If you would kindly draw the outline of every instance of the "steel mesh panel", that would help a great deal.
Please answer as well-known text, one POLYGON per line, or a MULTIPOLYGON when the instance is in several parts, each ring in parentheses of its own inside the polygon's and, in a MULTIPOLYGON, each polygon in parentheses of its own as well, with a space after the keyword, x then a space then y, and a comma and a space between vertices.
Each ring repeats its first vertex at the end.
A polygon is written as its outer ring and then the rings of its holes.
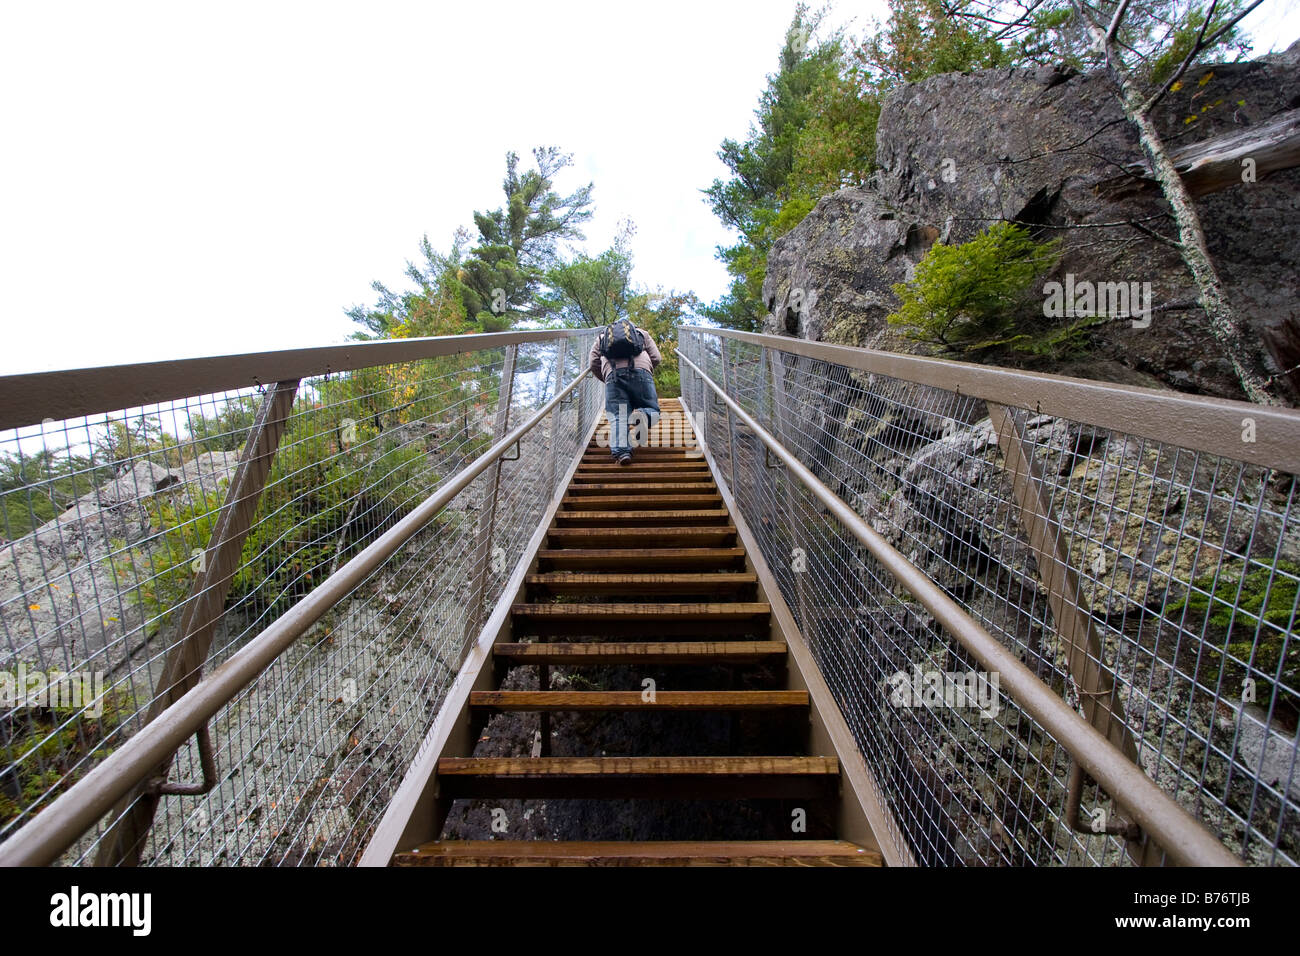
MULTIPOLYGON (((141 859, 170 864, 321 864, 354 862, 421 742, 469 643, 497 598, 554 492, 558 476, 527 463, 554 457, 561 470, 572 458, 599 405, 599 390, 588 381, 520 441, 519 458, 483 472, 387 561, 373 571, 210 722, 218 774, 217 787, 202 796, 165 796, 141 859), (497 508, 485 510, 495 483, 497 508)), ((249 389, 0 434, 0 448, 12 473, 3 489, 4 540, 0 555, 0 671, 64 669, 103 677, 98 699, 61 708, 5 704, 0 731, 6 749, 0 839, 37 816, 44 806, 142 725, 196 574, 262 395, 249 389)), ((500 347, 301 382, 204 668, 216 666, 493 444, 506 350, 500 347)), ((562 351, 558 340, 517 345, 507 431, 524 421, 582 370, 589 341, 573 336, 562 351)), ((104 820, 63 857, 65 863, 92 862, 113 820, 104 820)), ((193 741, 177 754, 169 779, 196 781, 203 775, 193 741)))
MULTIPOLYGON (((1249 863, 1294 865, 1300 853, 1300 775, 1296 772, 1297 651, 1293 646, 1300 555, 1290 478, 1230 460, 1012 407, 999 430, 982 400, 696 330, 681 335, 682 352, 840 497, 1082 715, 1106 704, 1113 739, 1125 738, 1145 772, 1249 863), (1007 430, 1016 431, 1046 522, 1036 548, 1004 448, 1007 430), (1050 572, 1069 567, 1075 586, 1047 588, 1050 572), (1081 652, 1061 636, 1069 627, 1092 636, 1081 652)), ((813 496, 766 455, 761 442, 729 414, 695 372, 683 367, 683 392, 881 791, 899 829, 888 836, 924 864, 1129 864, 1139 859, 1120 836, 1092 832, 1095 824, 1123 822, 1119 807, 1085 775, 1076 822, 1066 817, 1071 757, 1004 694, 996 716, 983 716, 958 695, 957 706, 897 706, 896 674, 966 674, 978 669, 968 655, 813 496)))

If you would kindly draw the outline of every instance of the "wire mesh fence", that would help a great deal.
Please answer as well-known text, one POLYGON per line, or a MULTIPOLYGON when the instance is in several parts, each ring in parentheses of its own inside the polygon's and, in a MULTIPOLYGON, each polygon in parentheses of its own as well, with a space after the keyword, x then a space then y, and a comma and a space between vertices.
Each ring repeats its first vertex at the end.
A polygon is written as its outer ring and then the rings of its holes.
MULTIPOLYGON (((1297 769, 1300 650, 1294 637, 1300 566, 1295 477, 1237 460, 884 375, 705 330, 682 330, 679 348, 817 477, 1248 864, 1295 865, 1300 858, 1300 773, 1297 769)), ((998 675, 982 673, 969 655, 801 483, 792 479, 693 371, 683 368, 683 393, 872 772, 898 829, 887 836, 922 864, 1124 865, 1163 862, 1162 849, 1130 840, 1123 811, 1017 703, 998 692, 998 675)))
MULTIPOLYGON (((217 667, 581 374, 589 338, 561 334, 549 339, 368 368, 289 383, 279 442, 231 574, 211 575, 213 531, 239 504, 241 459, 277 389, 253 387, 0 433, 0 692, 0 841, 37 818, 42 809, 146 723, 165 674, 174 672, 187 622, 215 589, 219 613, 201 669, 217 667)), ((567 464, 600 408, 599 390, 585 382, 359 584, 210 721, 216 785, 203 795, 163 795, 140 851, 141 862, 173 864, 346 864, 355 862, 433 718, 466 650, 522 553, 567 464)), ((118 851, 114 827, 139 807, 126 802, 63 856, 63 863, 111 862, 118 851)), ((176 754, 168 779, 197 782, 204 778, 200 749, 193 741, 176 754)))

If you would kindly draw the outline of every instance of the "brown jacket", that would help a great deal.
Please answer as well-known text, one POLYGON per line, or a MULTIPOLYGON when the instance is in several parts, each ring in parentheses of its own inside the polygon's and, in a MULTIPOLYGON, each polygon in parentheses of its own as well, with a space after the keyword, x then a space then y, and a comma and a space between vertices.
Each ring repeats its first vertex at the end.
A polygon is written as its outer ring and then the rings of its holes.
MULTIPOLYGON (((638 326, 644 338, 646 345, 645 349, 631 360, 625 359, 614 360, 623 368, 630 362, 636 367, 651 373, 662 361, 662 356, 649 333, 638 326)), ((612 362, 600 353, 600 336, 598 336, 589 353, 589 366, 594 376, 603 383, 613 367, 612 362)))

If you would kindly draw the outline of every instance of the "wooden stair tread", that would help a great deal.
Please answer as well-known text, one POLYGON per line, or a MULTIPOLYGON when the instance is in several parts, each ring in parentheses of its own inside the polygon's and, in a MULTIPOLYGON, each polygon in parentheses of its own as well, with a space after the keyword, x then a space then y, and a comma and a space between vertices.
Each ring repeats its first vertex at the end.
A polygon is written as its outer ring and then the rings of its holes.
POLYGON ((511 614, 518 618, 584 619, 593 618, 624 620, 669 618, 680 619, 717 619, 765 617, 771 614, 770 604, 763 602, 730 602, 726 603, 586 603, 554 604, 516 604, 512 606, 511 614))
POLYGON ((529 777, 562 776, 762 776, 766 775, 839 776, 839 766, 837 757, 812 756, 693 756, 623 757, 443 757, 436 762, 439 777, 464 776, 506 776, 529 777))
POLYGON ((580 484, 571 484, 567 490, 570 495, 577 493, 586 494, 595 494, 615 492, 633 497, 653 493, 704 493, 717 486, 710 480, 706 482, 675 482, 671 481, 655 482, 604 483, 580 484))
POLYGON ((645 700, 642 690, 628 691, 505 691, 495 690, 470 693, 470 707, 495 711, 612 711, 645 710, 704 711, 766 710, 784 708, 808 708, 809 700, 807 691, 657 691, 653 701, 645 700))
POLYGON ((573 482, 574 487, 603 483, 628 484, 657 483, 674 482, 678 483, 707 482, 712 485, 712 477, 708 472, 674 471, 653 472, 636 470, 627 465, 623 471, 593 474, 575 474, 573 482))
MULTIPOLYGON (((619 467, 632 467, 639 463, 652 462, 694 462, 703 460, 699 454, 691 454, 691 450, 683 447, 673 448, 648 448, 643 447, 633 449, 631 453, 633 461, 631 465, 619 467)), ((592 447, 580 458, 580 464, 617 464, 608 448, 592 447)))
MULTIPOLYGON (((662 442, 657 444, 652 443, 639 445, 633 449, 633 454, 690 456, 693 460, 703 460, 703 454, 698 445, 678 444, 667 444, 662 442)), ((608 442, 602 443, 598 440, 592 440, 584 450, 584 455, 604 455, 608 457, 610 453, 608 442)), ((607 435, 598 435, 596 439, 610 437, 607 435)), ((668 435, 670 440, 676 436, 668 435)))
POLYGON ((605 525, 614 528, 626 521, 645 526, 647 522, 669 525, 679 522, 691 521, 700 526, 708 522, 724 522, 730 525, 730 514, 724 509, 700 509, 685 511, 664 509, 656 511, 562 511, 557 513, 556 520, 570 525, 579 524, 585 527, 605 525))
POLYGON ((547 533, 550 546, 567 547, 599 546, 625 548, 650 546, 669 547, 681 545, 704 545, 721 546, 731 543, 738 532, 732 525, 712 526, 661 526, 597 528, 552 528, 547 533))
POLYGON ((606 594, 636 596, 662 595, 667 596, 722 596, 740 591, 753 591, 758 583, 756 575, 742 571, 722 572, 661 572, 655 573, 633 572, 629 573, 607 572, 556 571, 531 574, 525 577, 525 584, 534 590, 552 594, 606 594))
POLYGON ((573 528, 552 528, 546 533, 563 537, 586 537, 601 534, 611 537, 622 535, 647 535, 662 536, 666 535, 703 536, 722 534, 736 534, 736 527, 730 523, 712 526, 686 525, 644 525, 616 523, 603 527, 573 528))
POLYGON ((645 641, 640 642, 545 643, 504 643, 493 646, 493 656, 519 664, 610 665, 626 663, 647 664, 741 662, 785 657, 787 650, 784 643, 773 641, 721 641, 669 642, 645 641))
POLYGON ((575 475, 608 474, 642 470, 648 472, 679 471, 697 471, 703 473, 709 473, 707 462, 700 460, 683 460, 679 461, 647 461, 626 466, 611 462, 580 464, 575 475))
POLYGON ((714 564, 742 559, 745 553, 741 547, 731 548, 670 548, 630 551, 626 549, 543 549, 538 552, 539 561, 551 563, 584 563, 599 566, 606 562, 613 563, 619 562, 633 563, 639 566, 688 561, 692 563, 714 564))
POLYGON ((401 866, 482 866, 515 865, 581 866, 596 865, 635 866, 673 865, 834 866, 882 866, 880 855, 855 844, 838 840, 731 841, 557 841, 478 840, 472 841, 431 841, 407 853, 395 854, 393 864, 401 866))
POLYGON ((576 587, 581 586, 653 586, 664 585, 673 586, 696 585, 703 587, 748 585, 757 583, 757 576, 750 572, 710 572, 638 573, 558 572, 526 575, 526 584, 535 585, 576 587))
POLYGON ((643 510, 653 508, 678 508, 692 506, 706 507, 715 506, 722 501, 721 495, 715 492, 710 494, 667 494, 650 497, 640 497, 632 500, 625 496, 593 495, 565 496, 562 500, 562 504, 565 508, 577 510, 593 510, 608 511, 623 506, 630 506, 643 510))
MULTIPOLYGON (((694 438, 678 402, 665 402, 649 445, 633 449, 631 465, 617 465, 608 452, 609 426, 600 424, 580 458, 537 556, 536 570, 524 577, 526 601, 510 606, 513 634, 491 649, 499 680, 514 666, 536 666, 541 688, 548 688, 548 668, 623 665, 777 665, 754 673, 780 688, 788 648, 781 640, 770 640, 772 606, 758 599, 758 575, 744 569, 745 552, 711 469, 696 444, 660 445, 656 441, 694 438), (552 603, 550 595, 574 595, 579 603, 552 603), (553 637, 527 644, 529 633, 553 637)), ((834 756, 737 756, 734 738, 728 756, 440 757, 436 764, 437 799, 618 799, 833 800, 840 788, 840 764, 834 756)), ((879 854, 844 840, 607 841, 434 840, 392 858, 395 865, 425 866, 724 865, 882 865, 879 854)), ((806 723, 811 700, 807 690, 657 690, 652 701, 640 690, 481 690, 468 693, 471 726, 501 712, 538 712, 544 733, 555 712, 773 712, 806 723)), ((592 739, 585 752, 600 749, 592 739)))
POLYGON ((437 764, 438 788, 449 798, 590 799, 742 799, 823 798, 835 792, 839 784, 839 765, 835 757, 635 757, 499 757, 441 758, 437 764))

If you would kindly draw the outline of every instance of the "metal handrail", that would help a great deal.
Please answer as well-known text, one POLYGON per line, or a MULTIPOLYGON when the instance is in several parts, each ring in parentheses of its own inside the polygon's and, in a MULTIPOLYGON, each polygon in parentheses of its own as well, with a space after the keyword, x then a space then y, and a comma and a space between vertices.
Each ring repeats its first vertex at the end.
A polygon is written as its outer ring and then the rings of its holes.
POLYGON ((1075 711, 914 564, 889 543, 770 434, 695 363, 679 352, 678 361, 690 367, 727 407, 830 511, 988 672, 999 674, 1000 684, 1025 712, 1039 722, 1175 861, 1183 865, 1240 866, 1241 862, 1205 827, 1147 777, 1145 773, 1075 711))
MULTIPOLYGON (((143 728, 54 801, 33 820, 0 845, 0 866, 48 866, 120 800, 267 668, 317 620, 408 541, 466 487, 544 418, 591 373, 585 369, 520 426, 508 433, 380 537, 323 581, 320 585, 143 728)), ((480 341, 488 336, 452 337, 461 342, 468 338, 480 341)))
POLYGON ((1300 410, 1064 376, 1044 374, 949 360, 813 342, 786 336, 761 334, 701 326, 681 326, 678 333, 716 336, 768 347, 868 373, 877 374, 1056 417, 1067 417, 1078 422, 1265 467, 1300 476, 1300 410), (1243 419, 1253 419, 1253 441, 1243 440, 1243 419))
POLYGON ((33 425, 48 419, 65 419, 149 405, 193 396, 357 370, 486 349, 572 337, 590 333, 591 329, 553 329, 389 340, 300 349, 278 350, 221 356, 0 376, 0 431, 33 425))

